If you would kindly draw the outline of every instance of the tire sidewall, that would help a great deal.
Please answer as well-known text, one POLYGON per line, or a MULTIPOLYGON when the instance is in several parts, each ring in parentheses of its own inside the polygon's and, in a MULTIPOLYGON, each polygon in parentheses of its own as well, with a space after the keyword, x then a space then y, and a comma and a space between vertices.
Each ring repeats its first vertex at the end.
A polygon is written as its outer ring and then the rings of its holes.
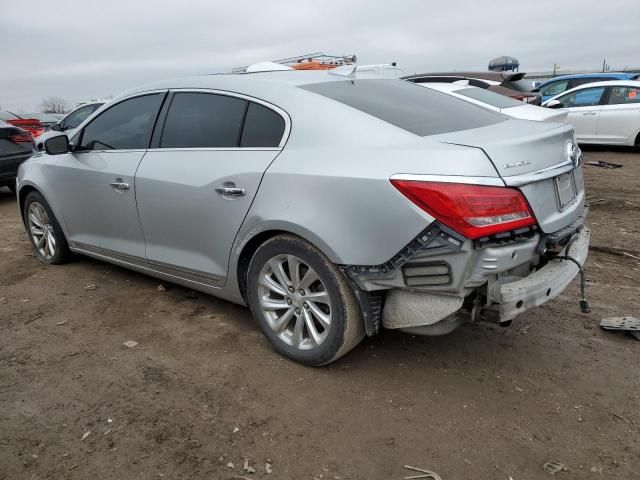
POLYGON ((62 263, 66 260, 68 251, 68 245, 64 233, 50 207, 48 203, 39 192, 33 191, 26 196, 23 211, 23 218, 27 234, 34 250, 36 257, 42 262, 50 264, 57 264, 62 263), (30 204, 35 202, 41 204, 46 211, 53 228, 56 244, 56 251, 53 257, 47 259, 41 255, 37 248, 30 230, 29 221, 29 208, 30 204))
POLYGON ((286 238, 276 237, 259 247, 251 260, 247 275, 247 300, 253 316, 260 326, 263 333, 278 352, 300 363, 313 366, 323 365, 334 359, 344 343, 346 324, 346 314, 345 301, 339 287, 335 275, 342 275, 338 270, 332 271, 329 267, 330 261, 319 252, 301 239, 293 237, 286 238), (327 337, 323 343, 317 347, 309 350, 302 350, 291 346, 282 341, 269 325, 263 314, 259 299, 258 286, 260 273, 267 260, 282 254, 291 254, 301 259, 315 270, 330 295, 330 306, 332 314, 331 326, 327 337))

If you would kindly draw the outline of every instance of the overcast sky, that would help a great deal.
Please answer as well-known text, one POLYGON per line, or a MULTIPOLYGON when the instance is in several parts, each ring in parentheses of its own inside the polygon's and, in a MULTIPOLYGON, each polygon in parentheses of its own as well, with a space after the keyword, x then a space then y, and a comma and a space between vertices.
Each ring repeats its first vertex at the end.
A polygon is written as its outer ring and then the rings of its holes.
POLYGON ((524 1, 454 1, 436 2, 424 0, 362 1, 196 0, 99 0, 30 0, 26 2, 0 0, 0 104, 4 109, 27 111, 37 109, 42 98, 51 95, 62 96, 71 103, 113 95, 147 81, 176 76, 227 71, 234 66, 318 51, 335 54, 357 54, 360 64, 396 62, 408 72, 475 69, 486 70, 489 59, 504 54, 518 57, 522 71, 551 70, 555 61, 563 68, 600 68, 605 57, 612 67, 640 66, 640 0, 524 1))

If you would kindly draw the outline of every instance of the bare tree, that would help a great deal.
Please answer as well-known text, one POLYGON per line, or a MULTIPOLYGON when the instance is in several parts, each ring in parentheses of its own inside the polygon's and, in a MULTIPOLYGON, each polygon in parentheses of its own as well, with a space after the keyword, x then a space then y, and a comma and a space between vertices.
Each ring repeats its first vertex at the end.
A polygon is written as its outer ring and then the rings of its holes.
POLYGON ((66 100, 61 97, 55 96, 48 96, 41 101, 40 108, 43 113, 66 113, 68 110, 68 104, 66 100))

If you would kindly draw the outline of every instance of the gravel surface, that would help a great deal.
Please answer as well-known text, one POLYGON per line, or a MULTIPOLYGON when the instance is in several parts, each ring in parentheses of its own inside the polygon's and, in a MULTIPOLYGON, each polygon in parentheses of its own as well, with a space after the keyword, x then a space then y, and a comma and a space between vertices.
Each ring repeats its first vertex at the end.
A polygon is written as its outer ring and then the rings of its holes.
POLYGON ((516 319, 508 329, 482 324, 465 326, 443 338, 414 337, 387 331, 365 342, 331 366, 313 369, 293 364, 271 351, 247 309, 170 284, 97 261, 82 257, 65 266, 44 266, 31 253, 13 196, 4 188, 0 194, 0 480, 35 478, 158 479, 400 479, 417 473, 403 469, 405 464, 438 472, 443 480, 482 479, 524 480, 551 478, 543 466, 551 460, 567 467, 557 477, 571 479, 640 479, 640 342, 629 335, 602 331, 598 325, 602 317, 640 313, 640 188, 640 154, 627 150, 589 149, 585 158, 623 163, 624 169, 610 170, 586 166, 593 249, 587 262, 588 294, 593 313, 584 316, 578 308, 578 281, 557 299, 516 319))

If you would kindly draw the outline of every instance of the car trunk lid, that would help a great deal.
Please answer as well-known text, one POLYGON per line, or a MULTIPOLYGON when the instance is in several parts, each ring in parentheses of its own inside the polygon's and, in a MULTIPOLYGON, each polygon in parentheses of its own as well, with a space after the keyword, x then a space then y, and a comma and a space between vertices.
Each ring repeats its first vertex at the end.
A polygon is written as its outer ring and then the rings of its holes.
POLYGON ((525 196, 530 205, 543 232, 548 233, 557 231, 573 223, 580 215, 583 209, 584 199, 584 182, 581 168, 572 163, 569 153, 569 145, 573 145, 573 130, 569 125, 544 122, 536 122, 511 119, 498 124, 471 130, 453 132, 432 137, 438 141, 482 149, 492 162, 496 170, 507 186, 519 188, 525 196))

